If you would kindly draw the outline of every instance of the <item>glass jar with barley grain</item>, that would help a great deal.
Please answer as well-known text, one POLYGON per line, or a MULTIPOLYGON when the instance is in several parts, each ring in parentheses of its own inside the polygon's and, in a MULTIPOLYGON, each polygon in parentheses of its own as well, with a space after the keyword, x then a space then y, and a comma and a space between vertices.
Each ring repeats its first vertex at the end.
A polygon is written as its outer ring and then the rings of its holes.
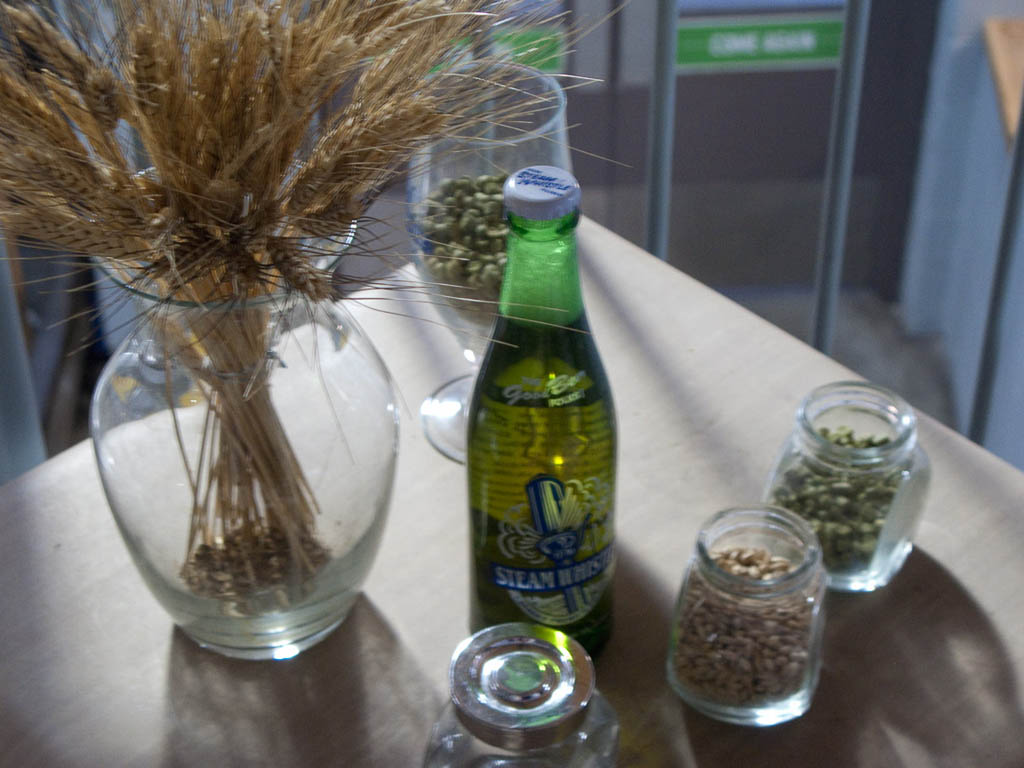
POLYGON ((670 634, 667 675, 670 685, 688 705, 713 718, 742 725, 769 726, 801 716, 810 706, 820 671, 826 578, 819 544, 808 523, 787 510, 766 505, 723 510, 709 519, 701 529, 679 593, 670 634))

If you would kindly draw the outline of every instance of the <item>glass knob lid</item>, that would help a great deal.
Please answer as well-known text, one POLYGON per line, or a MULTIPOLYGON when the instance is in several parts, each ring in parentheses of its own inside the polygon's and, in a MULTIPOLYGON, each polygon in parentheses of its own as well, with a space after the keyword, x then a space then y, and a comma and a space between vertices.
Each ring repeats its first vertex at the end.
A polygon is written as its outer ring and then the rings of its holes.
POLYGON ((594 689, 594 671, 590 658, 578 642, 558 630, 524 623, 494 625, 463 641, 455 651, 449 670, 450 693, 458 718, 474 735, 490 744, 512 750, 532 749, 560 741, 577 729, 582 722, 594 689))

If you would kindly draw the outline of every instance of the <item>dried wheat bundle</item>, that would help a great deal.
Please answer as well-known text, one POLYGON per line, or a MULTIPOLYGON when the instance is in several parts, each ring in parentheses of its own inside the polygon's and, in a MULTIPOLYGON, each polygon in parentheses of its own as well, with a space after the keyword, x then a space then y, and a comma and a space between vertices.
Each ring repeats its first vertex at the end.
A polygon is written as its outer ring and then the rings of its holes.
POLYGON ((31 7, 1 6, 0 31, 6 40, 0 64, 0 109, 6 118, 0 133, 0 215, 13 232, 78 253, 97 257, 161 295, 200 301, 247 297, 286 287, 317 300, 329 294, 329 274, 316 268, 317 249, 309 240, 346 232, 419 144, 440 134, 458 133, 483 119, 504 119, 479 108, 488 83, 501 78, 501 63, 484 59, 477 74, 444 75, 444 70, 507 12, 508 2, 489 0, 279 0, 155 0, 114 0, 111 39, 87 46, 82 35, 31 7))
POLYGON ((138 287, 159 300, 189 301, 200 309, 181 316, 158 315, 156 334, 199 379, 210 410, 198 467, 189 468, 194 500, 184 580, 201 595, 236 596, 294 579, 294 573, 261 572, 260 563, 286 555, 307 576, 327 557, 314 540, 315 502, 264 387, 269 305, 256 299, 279 293, 316 301, 331 295, 331 273, 318 261, 346 232, 418 147, 439 135, 461 135, 485 123, 516 118, 488 106, 492 87, 515 88, 508 62, 477 56, 490 27, 506 18, 512 0, 115 0, 97 3, 78 17, 100 21, 89 31, 33 6, 0 2, 0 220, 9 231, 68 253, 98 260, 130 287, 138 287), (242 307, 230 315, 213 306, 226 303, 242 307), (468 57, 476 63, 453 70, 450 65, 468 57))

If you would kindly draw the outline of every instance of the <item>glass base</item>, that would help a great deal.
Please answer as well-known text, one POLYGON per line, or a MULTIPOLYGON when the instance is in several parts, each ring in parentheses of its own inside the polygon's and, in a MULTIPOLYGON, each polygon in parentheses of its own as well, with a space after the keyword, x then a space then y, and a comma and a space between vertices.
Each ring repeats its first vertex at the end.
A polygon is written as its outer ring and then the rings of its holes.
POLYGON ((679 697, 694 710, 714 719, 743 726, 768 727, 792 720, 801 716, 809 709, 814 686, 804 687, 787 697, 764 701, 763 703, 744 706, 724 704, 710 700, 692 692, 676 680, 670 671, 668 681, 679 697))
MULTIPOLYGON (((282 660, 294 657, 324 640, 345 621, 360 594, 360 590, 342 587, 328 600, 314 600, 293 610, 248 617, 223 615, 217 617, 205 616, 176 617, 176 624, 183 633, 203 648, 228 657, 249 660, 282 660)), ((363 559, 363 564, 341 560, 332 564, 338 569, 364 573, 376 550, 374 546, 361 548, 359 554, 363 559)), ((329 581, 325 588, 332 584, 337 587, 337 581, 329 581)))
POLYGON ((322 629, 302 638, 287 643, 257 647, 241 647, 221 644, 197 635, 182 627, 184 633, 203 648, 213 651, 228 657, 249 660, 282 660, 292 658, 323 640, 341 625, 344 617, 322 629))
POLYGON ((467 413, 476 373, 461 376, 445 384, 437 390, 422 403, 420 410, 421 423, 428 440, 433 447, 447 457, 459 463, 466 463, 467 413))
MULTIPOLYGON (((828 589, 837 592, 871 592, 886 586, 901 568, 913 547, 911 541, 903 541, 885 558, 882 566, 875 568, 870 568, 859 571, 835 572, 829 571, 828 576, 828 589)), ((881 558, 876 557, 876 561, 881 558)))

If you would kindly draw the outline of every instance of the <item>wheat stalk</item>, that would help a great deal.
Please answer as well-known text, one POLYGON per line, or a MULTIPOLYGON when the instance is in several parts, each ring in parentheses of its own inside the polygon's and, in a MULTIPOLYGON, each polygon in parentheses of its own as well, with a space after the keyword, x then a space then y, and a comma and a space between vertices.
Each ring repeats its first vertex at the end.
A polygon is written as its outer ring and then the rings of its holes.
POLYGON ((0 218, 7 221, 40 204, 60 210, 65 223, 77 222, 82 235, 79 247, 65 237, 61 246, 152 278, 167 299, 186 295, 189 275, 220 275, 207 299, 258 295, 285 287, 319 300, 325 284, 297 266, 298 245, 284 261, 264 249, 272 237, 316 237, 347 231, 418 146, 441 134, 459 134, 482 120, 503 118, 480 113, 480 96, 489 81, 500 78, 501 62, 480 60, 481 79, 436 77, 508 10, 503 0, 326 0, 321 3, 207 0, 114 1, 116 35, 91 50, 39 11, 0 4, 0 28, 11 42, 0 56, 0 102, 7 124, 0 131, 0 218), (150 243, 148 254, 132 248, 126 260, 122 242, 150 243), (147 184, 136 180, 148 168, 147 184))

